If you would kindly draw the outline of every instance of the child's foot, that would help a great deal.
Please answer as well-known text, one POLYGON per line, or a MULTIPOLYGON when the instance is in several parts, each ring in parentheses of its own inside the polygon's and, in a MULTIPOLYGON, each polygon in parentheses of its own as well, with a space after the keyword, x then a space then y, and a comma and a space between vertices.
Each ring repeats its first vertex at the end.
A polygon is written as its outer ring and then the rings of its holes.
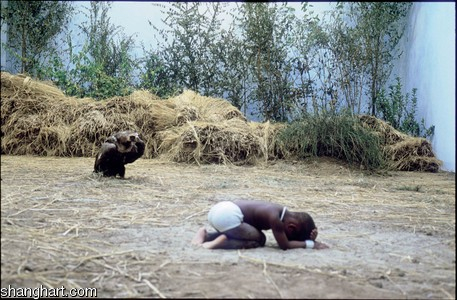
POLYGON ((207 233, 205 228, 203 227, 199 229, 194 237, 191 242, 194 245, 202 245, 205 240, 206 235, 207 233))
POLYGON ((226 235, 224 234, 221 235, 217 237, 217 238, 213 240, 208 242, 204 242, 201 246, 207 249, 210 249, 221 248, 221 246, 227 239, 226 235))

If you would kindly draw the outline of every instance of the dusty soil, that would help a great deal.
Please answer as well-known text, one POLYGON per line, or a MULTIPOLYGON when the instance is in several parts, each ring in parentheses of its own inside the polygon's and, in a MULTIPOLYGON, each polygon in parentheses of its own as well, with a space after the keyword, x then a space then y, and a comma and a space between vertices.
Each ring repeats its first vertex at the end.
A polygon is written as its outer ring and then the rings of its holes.
POLYGON ((399 172, 370 173, 327 159, 311 160, 303 162, 280 162, 250 166, 178 164, 149 159, 141 159, 127 166, 126 179, 101 178, 92 173, 94 159, 14 156, 1 156, 1 287, 34 287, 97 288, 98 297, 110 297, 309 298, 455 298, 455 173, 435 173, 399 172), (331 246, 326 250, 299 249, 283 251, 278 248, 271 234, 267 231, 267 245, 263 248, 247 250, 208 250, 189 245, 194 233, 202 226, 209 228, 206 222, 207 210, 218 201, 237 198, 260 199, 285 204, 291 211, 307 211, 313 216, 319 228, 319 240, 331 246))

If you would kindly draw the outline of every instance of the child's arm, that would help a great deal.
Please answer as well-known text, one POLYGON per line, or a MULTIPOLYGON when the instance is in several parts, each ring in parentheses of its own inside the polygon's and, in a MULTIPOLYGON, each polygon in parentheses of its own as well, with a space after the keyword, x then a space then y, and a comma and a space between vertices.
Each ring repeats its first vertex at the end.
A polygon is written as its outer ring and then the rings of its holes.
MULTIPOLYGON (((279 247, 284 250, 290 249, 301 248, 307 248, 306 246, 306 242, 302 241, 291 241, 287 240, 287 244, 283 242, 282 247, 279 241, 277 240, 279 247)), ((321 242, 315 241, 314 242, 314 246, 312 249, 320 250, 329 248, 329 246, 321 242)))
MULTIPOLYGON (((306 241, 299 241, 293 240, 289 241, 284 230, 284 226, 282 222, 273 222, 272 227, 273 234, 279 246, 283 250, 301 248, 306 248, 306 241)), ((326 244, 313 240, 317 237, 317 228, 311 232, 311 238, 314 242, 314 245, 313 249, 319 249, 317 250, 329 248, 326 244)))
POLYGON ((319 242, 316 241, 316 240, 318 233, 318 229, 316 228, 314 229, 313 229, 310 235, 310 238, 313 242, 314 240, 314 248, 312 249, 319 249, 317 250, 329 248, 329 246, 323 243, 319 242))
POLYGON ((303 241, 289 241, 285 232, 284 224, 281 222, 272 219, 271 223, 271 227, 273 234, 273 235, 279 246, 282 250, 292 249, 297 248, 306 248, 306 243, 303 241))
POLYGON ((282 232, 273 230, 273 234, 279 246, 282 250, 292 249, 299 248, 306 248, 306 242, 304 241, 289 241, 284 231, 282 232))

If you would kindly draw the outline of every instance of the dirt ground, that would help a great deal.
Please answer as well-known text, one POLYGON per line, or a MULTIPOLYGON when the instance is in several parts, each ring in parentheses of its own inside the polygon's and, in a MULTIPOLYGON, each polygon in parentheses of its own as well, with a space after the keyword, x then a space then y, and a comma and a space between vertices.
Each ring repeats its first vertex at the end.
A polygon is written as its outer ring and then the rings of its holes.
POLYGON ((455 298, 455 173, 382 172, 375 173, 359 170, 329 159, 313 159, 303 162, 277 162, 252 166, 178 164, 152 159, 141 159, 127 166, 126 179, 101 178, 92 172, 94 158, 1 156, 1 287, 35 287, 96 288, 98 297, 302 298, 455 298), (245 250, 208 250, 190 245, 190 241, 201 226, 207 226, 206 218, 209 208, 218 201, 238 198, 266 200, 286 205, 291 211, 307 211, 312 215, 319 229, 319 240, 331 246, 326 250, 299 249, 283 251, 278 248, 270 231, 266 231, 268 244, 264 248, 245 250))

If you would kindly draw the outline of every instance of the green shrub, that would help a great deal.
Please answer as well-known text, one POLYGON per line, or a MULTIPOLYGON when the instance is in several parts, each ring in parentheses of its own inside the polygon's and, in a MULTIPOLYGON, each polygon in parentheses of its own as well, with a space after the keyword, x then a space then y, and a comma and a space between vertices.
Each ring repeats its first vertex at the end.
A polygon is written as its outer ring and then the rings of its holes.
POLYGON ((427 129, 425 126, 425 121, 423 117, 420 123, 416 121, 417 101, 417 89, 413 88, 411 94, 407 93, 403 96, 402 91, 402 86, 400 77, 396 77, 396 83, 393 85, 389 85, 389 90, 388 94, 383 88, 379 94, 376 107, 377 113, 380 118, 388 122, 396 129, 414 137, 422 137, 427 138, 433 136, 435 126, 433 125, 427 129))
POLYGON ((358 119, 346 113, 335 115, 330 114, 318 115, 309 115, 291 123, 279 134, 277 138, 279 143, 285 151, 287 155, 299 158, 305 158, 311 156, 326 156, 333 157, 344 160, 350 163, 358 163, 369 169, 375 169, 382 168, 384 164, 384 160, 379 137, 373 132, 361 125, 358 119))

